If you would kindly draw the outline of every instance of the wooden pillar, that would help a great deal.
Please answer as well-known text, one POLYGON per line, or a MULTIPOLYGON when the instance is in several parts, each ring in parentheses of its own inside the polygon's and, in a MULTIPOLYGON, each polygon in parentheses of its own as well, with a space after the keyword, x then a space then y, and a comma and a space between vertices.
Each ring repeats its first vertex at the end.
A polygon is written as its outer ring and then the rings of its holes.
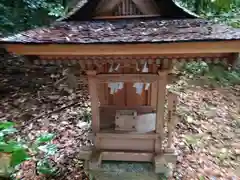
POLYGON ((97 83, 96 73, 97 75, 96 71, 87 71, 88 81, 89 91, 91 104, 92 116, 92 129, 94 134, 99 132, 100 130, 100 118, 99 107, 99 103, 97 87, 98 81, 97 83))
POLYGON ((166 89, 168 74, 167 72, 159 72, 159 78, 157 88, 157 98, 156 115, 156 128, 157 138, 155 144, 155 151, 156 153, 160 153, 164 150, 162 148, 162 143, 164 139, 164 115, 165 105, 166 89))
POLYGON ((167 146, 168 150, 171 150, 172 148, 173 139, 173 135, 176 124, 176 109, 177 99, 177 95, 173 93, 169 92, 171 93, 168 93, 168 123, 167 121, 168 127, 168 139, 167 146))

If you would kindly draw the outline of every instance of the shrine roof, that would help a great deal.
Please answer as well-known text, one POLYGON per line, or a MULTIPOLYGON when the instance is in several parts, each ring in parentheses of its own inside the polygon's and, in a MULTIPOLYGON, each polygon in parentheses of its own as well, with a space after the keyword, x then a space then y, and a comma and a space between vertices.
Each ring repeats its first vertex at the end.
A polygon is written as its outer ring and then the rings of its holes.
POLYGON ((23 32, 10 37, 0 38, 0 43, 41 44, 90 44, 113 43, 154 43, 177 42, 206 41, 240 40, 240 29, 235 29, 226 25, 221 24, 217 24, 213 22, 201 19, 175 19, 165 20, 158 17, 156 18, 136 18, 116 20, 102 20, 80 21, 76 22, 72 21, 65 22, 65 21, 55 23, 48 27, 39 28, 23 32))

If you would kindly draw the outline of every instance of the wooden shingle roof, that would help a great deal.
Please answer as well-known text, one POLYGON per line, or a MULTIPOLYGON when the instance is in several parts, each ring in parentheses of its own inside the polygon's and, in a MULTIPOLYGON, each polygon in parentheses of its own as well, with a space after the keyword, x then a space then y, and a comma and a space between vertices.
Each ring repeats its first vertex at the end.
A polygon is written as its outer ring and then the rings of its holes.
POLYGON ((164 20, 159 18, 134 18, 136 19, 112 20, 97 20, 91 21, 69 22, 58 22, 49 27, 31 30, 6 38, 0 39, 0 42, 5 43, 33 43, 40 44, 44 43, 55 44, 81 44, 116 43, 144 43, 149 42, 153 43, 176 42, 206 41, 236 40, 240 40, 240 29, 236 29, 223 25, 216 24, 207 20, 197 19, 164 20))

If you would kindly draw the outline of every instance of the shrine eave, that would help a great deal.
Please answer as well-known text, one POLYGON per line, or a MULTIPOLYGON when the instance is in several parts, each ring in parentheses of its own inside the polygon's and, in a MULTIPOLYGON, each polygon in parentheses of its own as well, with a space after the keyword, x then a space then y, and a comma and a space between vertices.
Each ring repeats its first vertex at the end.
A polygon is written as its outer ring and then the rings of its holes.
POLYGON ((199 53, 229 53, 240 52, 240 40, 226 40, 224 41, 210 41, 198 42, 200 41, 192 42, 164 43, 155 43, 121 44, 85 44, 5 44, 4 46, 9 52, 18 54, 23 55, 48 55, 52 56, 56 55, 88 56, 106 56, 137 55, 154 55, 177 54, 184 54, 199 53))
POLYGON ((80 45, 78 46, 84 45, 89 47, 93 46, 106 45, 129 45, 152 44, 176 44, 195 43, 205 43, 210 42, 215 43, 228 42, 232 42, 236 41, 239 42, 240 40, 239 38, 225 39, 221 38, 223 39, 217 38, 219 39, 209 39, 203 40, 205 39, 184 40, 170 41, 165 40, 159 41, 134 41, 124 42, 120 41, 112 42, 94 42, 90 43, 72 42, 67 42, 63 41, 55 42, 45 42, 19 41, 0 41, 0 45, 6 46, 11 45, 35 46, 52 45, 56 45, 54 46, 61 45, 66 45, 64 46, 71 45, 80 45))

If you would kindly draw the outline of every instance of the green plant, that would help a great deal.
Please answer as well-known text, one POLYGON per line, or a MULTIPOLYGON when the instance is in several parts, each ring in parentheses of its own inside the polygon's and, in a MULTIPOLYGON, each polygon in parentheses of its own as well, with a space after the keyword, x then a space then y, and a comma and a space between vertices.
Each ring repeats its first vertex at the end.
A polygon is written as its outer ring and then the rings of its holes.
POLYGON ((229 70, 224 67, 225 66, 219 65, 212 65, 208 67, 210 67, 210 71, 205 75, 211 80, 217 82, 222 85, 235 85, 240 83, 240 70, 229 70))
POLYGON ((37 162, 37 172, 43 174, 47 176, 51 176, 56 175, 58 169, 51 163, 49 159, 45 158, 37 162))
POLYGON ((91 122, 92 116, 90 111, 86 110, 84 110, 83 113, 83 121, 88 123, 91 122))
POLYGON ((10 122, 0 122, 0 176, 9 176, 16 166, 20 164, 24 161, 29 159, 29 157, 27 153, 27 149, 21 142, 16 140, 12 137, 8 137, 18 131, 13 127, 14 125, 14 123, 10 122))
POLYGON ((200 142, 201 136, 197 134, 198 135, 185 135, 184 138, 185 143, 189 146, 193 146, 191 147, 198 145, 200 142))
POLYGON ((188 73, 195 75, 202 75, 207 72, 209 71, 209 67, 207 63, 203 61, 201 62, 195 62, 185 63, 182 68, 182 70, 188 73))
POLYGON ((38 137, 37 138, 33 144, 30 149, 32 153, 33 158, 36 164, 36 172, 39 174, 43 174, 47 176, 52 176, 56 175, 57 172, 57 168, 55 167, 53 163, 51 163, 50 158, 53 155, 57 152, 57 149, 56 145, 51 143, 51 142, 55 137, 55 135, 51 133, 47 133, 43 134, 38 137))
POLYGON ((50 157, 56 153, 57 149, 56 145, 52 144, 51 141, 55 138, 55 134, 49 133, 42 134, 37 137, 33 144, 27 145, 19 138, 14 137, 14 133, 18 132, 14 127, 14 123, 10 122, 0 122, 0 177, 9 177, 14 171, 18 165, 27 160, 33 160, 36 164, 36 170, 37 174, 43 174, 47 176, 52 176, 57 173, 57 169, 54 165, 50 160, 50 157))
POLYGON ((188 62, 190 63, 186 63, 181 66, 180 71, 184 72, 187 75, 192 78, 197 78, 203 76, 209 80, 212 84, 217 84, 225 86, 230 85, 235 85, 240 83, 240 69, 227 69, 226 65, 220 63, 218 64, 208 64, 204 62, 188 62))

